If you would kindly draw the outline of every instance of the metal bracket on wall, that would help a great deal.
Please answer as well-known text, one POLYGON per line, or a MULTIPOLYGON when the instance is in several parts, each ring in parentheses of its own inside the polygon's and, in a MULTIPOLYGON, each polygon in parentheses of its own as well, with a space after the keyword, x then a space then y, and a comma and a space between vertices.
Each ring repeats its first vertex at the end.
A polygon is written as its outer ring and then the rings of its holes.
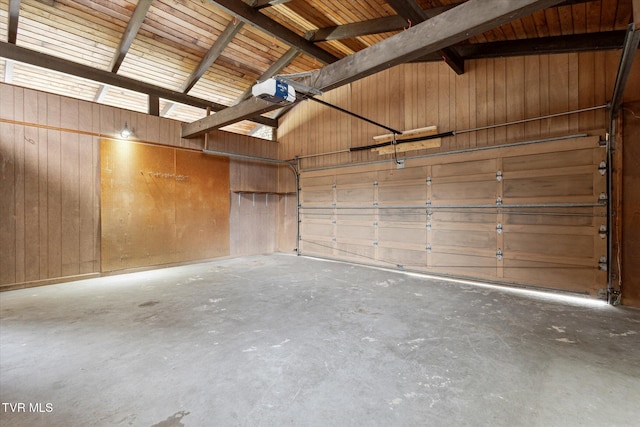
POLYGON ((498 261, 502 261, 503 257, 503 253, 501 249, 498 249, 496 253, 496 254, 498 261))
POLYGON ((599 171, 600 175, 604 176, 606 173, 607 169, 607 165, 605 161, 601 161, 599 165, 599 171))
POLYGON ((602 271, 607 271, 607 260, 606 256, 601 256, 599 260, 599 269, 602 271))
POLYGON ((599 234, 602 239, 606 238, 607 234, 607 228, 605 224, 601 224, 599 228, 599 234))

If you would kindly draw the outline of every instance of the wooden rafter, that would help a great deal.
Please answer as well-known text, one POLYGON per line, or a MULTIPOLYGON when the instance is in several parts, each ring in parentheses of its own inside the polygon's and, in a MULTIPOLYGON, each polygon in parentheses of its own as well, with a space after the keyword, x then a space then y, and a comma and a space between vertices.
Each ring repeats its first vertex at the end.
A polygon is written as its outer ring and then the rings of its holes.
POLYGON ((243 26, 244 22, 236 22, 232 21, 227 26, 221 35, 217 39, 198 65, 180 88, 181 92, 186 93, 190 90, 219 57, 223 51, 233 39, 243 26))
POLYGON ((609 50, 622 48, 625 36, 625 31, 609 31, 611 32, 591 33, 575 35, 546 37, 531 39, 468 44, 456 46, 456 50, 464 60, 472 59, 549 54, 588 51, 609 50))
POLYGON ((113 72, 117 72, 123 61, 144 20, 152 2, 152 0, 140 0, 137 5, 135 10, 131 18, 128 23, 127 27, 121 38, 119 46, 110 64, 109 69, 113 72))
POLYGON ((17 39, 18 25, 20 9, 20 0, 9 0, 9 6, 8 10, 9 12, 8 35, 8 42, 16 45, 17 39))
MULTIPOLYGON (((386 0, 398 14, 407 20, 407 27, 423 22, 434 16, 429 14, 419 6, 415 0, 386 0)), ((449 47, 445 47, 437 52, 454 71, 459 75, 464 73, 464 61, 454 50, 449 47)))
POLYGON ((329 64, 338 61, 336 57, 280 24, 274 21, 254 8, 239 0, 207 0, 208 2, 243 21, 244 22, 253 26, 283 42, 291 47, 295 48, 325 64, 329 64))
POLYGON ((279 4, 286 3, 292 0, 249 0, 251 1, 247 1, 247 4, 256 9, 261 9, 279 4))
MULTIPOLYGON (((512 0, 507 2, 498 0, 470 0, 454 8, 370 47, 346 57, 315 72, 305 82, 322 91, 330 90, 399 64, 414 60, 430 52, 434 52, 478 34, 534 12, 558 4, 560 0, 512 0)), ((183 125, 181 134, 186 138, 191 138, 207 132, 281 107, 261 99, 251 98, 237 105, 192 123, 183 125)))
MULTIPOLYGON (((128 23, 126 28, 120 40, 120 43, 113 56, 109 66, 109 70, 114 73, 118 71, 124 59, 144 20, 152 2, 152 0, 140 0, 136 7, 132 16, 128 23)), ((98 89, 93 100, 100 103, 106 94, 108 87, 102 84, 98 89)))
MULTIPOLYGON (((216 40, 212 46, 194 70, 181 86, 179 90, 183 93, 188 93, 190 90, 218 58, 239 31, 243 27, 244 23, 231 21, 222 33, 216 40)), ((160 114, 162 116, 167 115, 174 107, 174 103, 167 103, 160 114)))
MULTIPOLYGON (((200 108, 210 107, 213 111, 224 111, 229 109, 224 105, 220 104, 161 87, 153 85, 107 71, 98 69, 82 64, 77 63, 53 56, 41 53, 5 42, 0 42, 0 50, 4 58, 16 61, 94 81, 104 84, 137 92, 179 103, 200 108)), ((250 120, 271 127, 277 127, 277 121, 263 117, 255 117, 250 120)))
MULTIPOLYGON (((408 24, 407 20, 398 14, 391 16, 335 26, 321 28, 317 30, 309 31, 304 37, 313 42, 320 42, 332 40, 340 40, 375 34, 385 33, 403 30, 408 24)), ((430 18, 440 14, 462 3, 452 3, 447 5, 424 9, 424 13, 430 18)), ((597 0, 567 0, 557 5, 560 6, 592 2, 597 0)))

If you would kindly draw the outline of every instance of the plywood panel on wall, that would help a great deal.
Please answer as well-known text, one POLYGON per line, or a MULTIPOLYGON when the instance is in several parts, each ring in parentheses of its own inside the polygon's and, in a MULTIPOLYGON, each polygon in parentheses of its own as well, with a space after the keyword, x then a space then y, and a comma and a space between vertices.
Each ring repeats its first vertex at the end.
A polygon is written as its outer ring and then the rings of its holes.
POLYGON ((107 139, 101 139, 101 165, 102 271, 109 271, 209 258, 229 254, 229 173, 228 160, 173 148, 107 139))
POLYGON ((598 171, 605 152, 595 136, 464 153, 411 159, 406 162, 404 169, 395 169, 395 162, 315 170, 301 173, 301 253, 449 275, 578 291, 593 295, 606 286, 606 273, 600 270, 600 258, 606 255, 606 240, 599 232, 607 217, 599 195, 606 190, 606 178, 598 171))

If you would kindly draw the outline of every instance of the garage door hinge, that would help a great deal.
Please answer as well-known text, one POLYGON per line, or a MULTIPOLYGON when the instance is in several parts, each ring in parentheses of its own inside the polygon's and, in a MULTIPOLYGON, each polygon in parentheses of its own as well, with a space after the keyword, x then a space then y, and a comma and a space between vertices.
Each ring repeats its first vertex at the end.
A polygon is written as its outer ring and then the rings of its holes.
POLYGON ((608 197, 606 193, 602 192, 603 193, 600 193, 599 197, 599 201, 604 202, 606 202, 608 199, 608 197))
POLYGON ((602 271, 607 271, 607 260, 606 256, 601 256, 599 260, 599 269, 602 271))
POLYGON ((496 204, 497 206, 501 206, 502 204, 502 199, 499 195, 496 200, 496 204))
POLYGON ((430 176, 428 176, 426 180, 427 187, 428 185, 429 187, 432 183, 432 180, 430 176))
POLYGON ((378 245, 378 241, 374 241, 373 244, 373 246, 377 247, 378 245))
POLYGON ((337 188, 337 184, 333 183, 335 184, 332 184, 332 189, 336 189, 337 188))
POLYGON ((427 206, 431 206, 431 200, 429 199, 427 199, 426 204, 427 206))
POLYGON ((338 223, 337 222, 336 220, 332 220, 331 223, 332 224, 334 225, 338 223))
POLYGON ((375 181, 374 182, 373 184, 375 188, 376 187, 378 186, 378 181, 377 180, 375 181))
POLYGON ((498 170, 496 174, 496 178, 498 182, 501 182, 503 178, 502 171, 500 170, 498 170))
POLYGON ((607 170, 607 165, 605 161, 601 161, 599 165, 599 170, 598 168, 600 175, 604 176, 607 170))
POLYGON ((599 228, 599 234, 602 239, 606 238, 607 234, 607 228, 605 224, 601 224, 599 228))
POLYGON ((501 234, 503 229, 503 227, 501 223, 498 223, 496 227, 496 232, 499 234, 501 234))
POLYGON ((373 224, 374 227, 378 227, 378 221, 374 221, 373 224))
POLYGON ((429 221, 427 221, 426 225, 427 231, 430 231, 431 229, 431 222, 429 221))
POLYGON ((503 257, 503 254, 501 249, 498 249, 496 253, 498 261, 502 261, 503 257))
POLYGON ((427 209, 426 213, 427 213, 428 220, 430 220, 433 212, 432 213, 431 209, 427 209))
POLYGON ((427 253, 431 253, 431 245, 429 242, 426 247, 427 253))

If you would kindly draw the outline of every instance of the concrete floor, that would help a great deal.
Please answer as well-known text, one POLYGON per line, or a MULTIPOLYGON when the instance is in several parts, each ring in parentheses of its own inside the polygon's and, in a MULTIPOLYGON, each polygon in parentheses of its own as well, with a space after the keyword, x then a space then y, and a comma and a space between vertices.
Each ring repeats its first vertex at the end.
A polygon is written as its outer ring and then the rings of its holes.
POLYGON ((640 424, 640 314, 638 310, 564 302, 464 284, 456 284, 356 266, 283 255, 250 257, 0 293, 0 385, 2 426, 259 426, 408 426, 628 426, 640 424))

